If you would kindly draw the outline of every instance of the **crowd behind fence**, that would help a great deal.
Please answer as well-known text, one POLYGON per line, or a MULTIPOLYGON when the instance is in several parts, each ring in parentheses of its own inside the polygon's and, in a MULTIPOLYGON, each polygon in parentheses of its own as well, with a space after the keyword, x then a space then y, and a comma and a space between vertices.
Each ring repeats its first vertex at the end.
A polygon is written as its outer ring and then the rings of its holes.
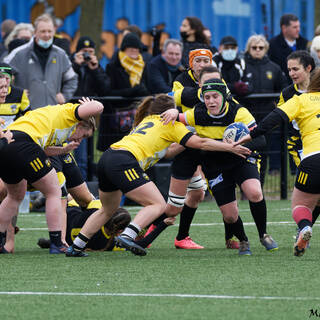
MULTIPOLYGON (((287 146, 288 126, 284 124, 280 127, 273 129, 280 137, 279 146, 279 150, 267 150, 268 156, 277 155, 280 160, 279 166, 280 166, 278 174, 270 174, 266 173, 266 177, 264 185, 264 191, 266 198, 273 199, 287 199, 293 187, 295 176, 295 172, 290 170, 287 146)), ((87 180, 92 181, 97 180, 96 173, 96 165, 100 157, 101 153, 97 148, 98 132, 96 135, 88 140, 88 171, 87 180)), ((163 177, 162 175, 161 181, 157 181, 162 174, 169 175, 171 171, 167 169, 170 165, 170 161, 161 161, 155 167, 152 174, 156 184, 162 184, 159 189, 163 188, 164 180, 168 182, 170 177, 163 177), (155 172, 160 170, 162 170, 161 174, 155 172)), ((133 102, 139 102, 143 97, 129 98, 117 96, 105 96, 101 97, 89 97, 99 101, 109 108, 113 102, 120 101, 132 103, 133 102)), ((271 100, 275 102, 275 106, 279 97, 279 93, 268 93, 266 94, 252 94, 238 99, 245 107, 245 101, 255 100, 259 99, 264 100, 271 100)), ((71 102, 77 102, 80 97, 73 97, 71 102)), ((113 116, 113 113, 107 113, 104 118, 113 116)))

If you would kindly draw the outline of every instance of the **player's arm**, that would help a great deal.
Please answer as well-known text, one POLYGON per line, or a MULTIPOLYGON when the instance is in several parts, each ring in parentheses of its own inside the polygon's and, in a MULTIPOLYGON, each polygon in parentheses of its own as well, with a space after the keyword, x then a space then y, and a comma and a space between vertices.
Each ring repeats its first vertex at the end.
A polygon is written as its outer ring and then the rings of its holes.
POLYGON ((250 134, 242 138, 233 144, 234 145, 244 144, 244 143, 248 142, 257 137, 265 134, 271 130, 275 127, 279 125, 284 121, 288 122, 289 123, 290 121, 287 114, 282 110, 277 108, 278 109, 275 109, 264 118, 259 125, 250 132, 250 134))
POLYGON ((46 150, 44 150, 47 156, 55 156, 69 153, 70 152, 77 148, 80 144, 81 143, 73 141, 63 146, 49 146, 44 149, 46 150))
POLYGON ((208 151, 213 151, 228 152, 233 153, 243 158, 251 154, 251 150, 245 147, 241 146, 243 148, 236 148, 240 146, 238 145, 236 146, 232 144, 226 142, 218 141, 213 139, 207 138, 202 138, 198 136, 193 134, 190 132, 182 139, 180 143, 185 146, 191 148, 203 150, 208 151))
POLYGON ((172 143, 167 150, 165 156, 166 159, 170 159, 175 157, 177 155, 185 150, 185 148, 181 145, 177 143, 172 143))

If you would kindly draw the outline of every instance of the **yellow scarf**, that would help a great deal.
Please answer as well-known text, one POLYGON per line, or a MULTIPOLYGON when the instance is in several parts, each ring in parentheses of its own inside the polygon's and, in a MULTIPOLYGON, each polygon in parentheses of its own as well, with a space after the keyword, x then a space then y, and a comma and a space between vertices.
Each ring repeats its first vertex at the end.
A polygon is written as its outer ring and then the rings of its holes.
POLYGON ((135 60, 127 56, 123 51, 119 51, 119 59, 122 66, 129 75, 129 79, 130 81, 131 87, 133 87, 140 84, 140 82, 145 64, 141 55, 140 53, 137 60, 135 60))

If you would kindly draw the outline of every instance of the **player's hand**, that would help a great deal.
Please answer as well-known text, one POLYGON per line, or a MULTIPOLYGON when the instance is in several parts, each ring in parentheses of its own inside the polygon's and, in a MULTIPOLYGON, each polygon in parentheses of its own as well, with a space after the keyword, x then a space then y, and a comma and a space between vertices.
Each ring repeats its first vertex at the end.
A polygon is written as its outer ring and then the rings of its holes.
POLYGON ((89 102, 94 101, 94 100, 87 97, 83 97, 77 101, 81 104, 83 104, 89 102))
POLYGON ((169 226, 174 224, 174 223, 176 219, 175 217, 169 217, 165 219, 164 218, 164 223, 169 226))
POLYGON ((251 134, 249 134, 236 141, 237 142, 233 142, 233 146, 237 146, 243 144, 252 140, 251 136, 249 135, 251 134))
POLYGON ((235 145, 233 144, 229 146, 231 147, 230 151, 235 154, 243 158, 247 158, 247 156, 251 154, 251 150, 245 147, 240 145, 235 145))
POLYGON ((9 145, 10 143, 16 141, 13 139, 13 135, 11 131, 9 130, 7 130, 4 134, 3 132, 1 137, 4 138, 6 138, 8 142, 9 145))
POLYGON ((176 109, 170 109, 164 112, 160 115, 161 119, 161 120, 165 125, 169 123, 169 122, 173 122, 171 123, 174 124, 179 114, 179 111, 176 109))
POLYGON ((76 149, 80 144, 80 142, 78 141, 72 141, 65 146, 63 148, 65 152, 65 154, 66 154, 76 149))

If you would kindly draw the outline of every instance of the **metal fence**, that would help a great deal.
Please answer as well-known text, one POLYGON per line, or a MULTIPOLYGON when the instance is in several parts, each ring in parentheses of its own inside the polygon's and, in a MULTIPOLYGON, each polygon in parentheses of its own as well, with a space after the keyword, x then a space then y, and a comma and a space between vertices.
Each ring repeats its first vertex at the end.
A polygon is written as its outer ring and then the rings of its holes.
MULTIPOLYGON (((264 192, 267 199, 287 199, 290 192, 292 191, 295 177, 295 168, 290 166, 286 143, 288 134, 288 129, 286 125, 283 125, 273 130, 273 132, 277 137, 278 149, 272 149, 265 152, 268 157, 276 156, 279 160, 279 170, 276 172, 266 173, 264 185, 264 192)), ((88 181, 93 181, 97 179, 96 174, 96 165, 103 151, 100 144, 100 150, 97 149, 98 140, 104 137, 107 141, 115 141, 121 139, 121 137, 129 132, 129 129, 119 133, 118 136, 113 134, 110 140, 110 134, 101 132, 101 126, 106 126, 114 121, 114 117, 119 105, 127 105, 132 107, 132 103, 138 103, 143 97, 128 98, 116 96, 106 96, 102 97, 90 97, 99 101, 104 104, 105 108, 99 123, 99 129, 92 138, 88 139, 88 181)), ((170 167, 170 161, 165 160, 159 162, 150 174, 154 179, 156 183, 164 195, 170 178, 170 170, 167 169, 170 167)), ((237 99, 246 107, 246 101, 255 101, 260 100, 265 102, 270 101, 277 102, 280 93, 274 93, 272 94, 253 94, 237 99)), ((73 97, 72 102, 76 102, 81 97, 73 97)), ((108 148, 109 144, 104 145, 104 150, 108 148)))

